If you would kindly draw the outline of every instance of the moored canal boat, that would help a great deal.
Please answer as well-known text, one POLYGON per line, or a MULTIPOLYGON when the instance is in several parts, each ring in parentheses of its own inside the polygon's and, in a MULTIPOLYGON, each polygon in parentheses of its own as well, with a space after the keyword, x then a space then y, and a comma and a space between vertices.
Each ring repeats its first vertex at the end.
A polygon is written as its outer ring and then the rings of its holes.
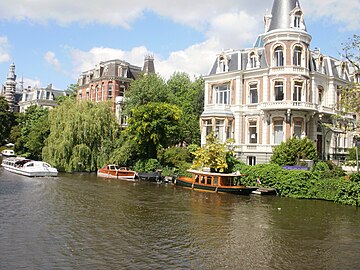
POLYGON ((4 149, 6 150, 1 151, 1 155, 4 157, 14 157, 16 156, 14 150, 8 149, 4 149))
POLYGON ((249 195, 253 191, 257 189, 257 187, 250 187, 241 185, 237 185, 235 179, 241 176, 239 173, 218 173, 192 170, 187 171, 192 174, 192 177, 180 176, 174 179, 174 185, 182 186, 193 189, 198 190, 202 190, 214 192, 222 192, 235 194, 240 195, 249 195))
POLYGON ((122 180, 135 181, 138 177, 137 172, 133 171, 126 167, 121 167, 117 165, 113 164, 109 164, 98 170, 97 174, 99 177, 110 178, 120 179, 122 180))
POLYGON ((30 177, 41 177, 56 176, 59 174, 58 173, 57 169, 51 166, 47 163, 42 161, 36 161, 24 158, 18 157, 11 157, 3 160, 1 164, 5 169, 5 170, 22 175, 30 177))

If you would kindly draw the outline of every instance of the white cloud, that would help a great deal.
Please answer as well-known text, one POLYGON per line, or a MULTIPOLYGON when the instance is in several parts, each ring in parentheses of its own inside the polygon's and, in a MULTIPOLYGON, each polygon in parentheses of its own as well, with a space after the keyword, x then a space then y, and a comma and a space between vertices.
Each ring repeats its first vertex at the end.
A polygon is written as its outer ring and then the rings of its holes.
POLYGON ((31 88, 38 87, 42 87, 42 84, 40 80, 39 79, 23 78, 18 78, 18 85, 22 79, 23 80, 23 84, 24 88, 26 88, 30 86, 31 88))
POLYGON ((315 2, 312 0, 301 0, 300 2, 308 20, 314 20, 323 19, 327 20, 332 24, 340 24, 342 29, 348 31, 355 31, 360 29, 360 0, 318 0, 315 2))
POLYGON ((9 43, 7 37, 3 36, 0 36, 0 63, 9 61, 11 57, 10 56, 8 52, 9 43))
MULTIPOLYGON (((272 1, 254 0, 250 1, 244 0, 224 0, 220 1, 216 0, 168 0, 165 2, 162 0, 135 0, 131 1, 119 0, 109 0, 97 1, 79 0, 75 1, 71 0, 54 1, 42 0, 33 1, 15 0, 2 0, 0 3, 0 18, 5 19, 28 20, 32 22, 36 22, 45 23, 50 20, 58 22, 60 24, 66 24, 75 22, 80 23, 92 23, 92 22, 115 25, 123 27, 130 27, 133 22, 144 14, 145 11, 151 11, 162 16, 171 18, 173 21, 182 23, 198 29, 206 29, 207 25, 213 18, 225 13, 238 13, 240 10, 260 19, 266 9, 271 9, 272 1)), ((312 19, 315 20, 326 18, 334 22, 342 24, 345 29, 355 30, 360 28, 360 4, 359 0, 318 0, 315 2, 312 0, 299 0, 306 14, 311 14, 312 19)))
POLYGON ((61 70, 61 66, 60 62, 56 57, 55 53, 51 51, 49 51, 45 53, 44 58, 46 62, 53 66, 54 66, 55 69, 59 71, 61 70))

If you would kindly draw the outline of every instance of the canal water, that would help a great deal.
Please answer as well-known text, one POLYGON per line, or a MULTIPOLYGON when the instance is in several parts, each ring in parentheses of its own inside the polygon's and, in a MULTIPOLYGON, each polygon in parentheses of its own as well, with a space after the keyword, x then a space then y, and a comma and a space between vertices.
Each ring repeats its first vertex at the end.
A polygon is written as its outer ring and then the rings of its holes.
POLYGON ((308 200, 299 200, 275 197, 241 196, 200 192, 173 186, 169 184, 158 184, 143 182, 130 182, 97 178, 95 174, 61 174, 56 178, 28 178, 9 173, 0 167, 0 269, 359 269, 360 259, 360 214, 358 208, 338 205, 331 202, 308 200))

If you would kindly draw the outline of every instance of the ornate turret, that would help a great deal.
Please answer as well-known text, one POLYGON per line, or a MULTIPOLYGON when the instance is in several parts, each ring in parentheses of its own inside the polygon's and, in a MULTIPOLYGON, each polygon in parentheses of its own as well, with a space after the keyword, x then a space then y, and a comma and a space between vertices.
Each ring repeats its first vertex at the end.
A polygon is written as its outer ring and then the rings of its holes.
POLYGON ((299 0, 274 0, 271 15, 270 22, 269 26, 267 30, 269 31, 291 29, 303 30, 306 31, 305 23, 304 22, 303 13, 300 7, 299 0))
POLYGON ((16 82, 15 65, 16 64, 12 63, 9 68, 8 75, 7 73, 7 78, 5 86, 5 98, 7 101, 9 106, 9 110, 12 111, 14 111, 15 105, 15 96, 16 82))

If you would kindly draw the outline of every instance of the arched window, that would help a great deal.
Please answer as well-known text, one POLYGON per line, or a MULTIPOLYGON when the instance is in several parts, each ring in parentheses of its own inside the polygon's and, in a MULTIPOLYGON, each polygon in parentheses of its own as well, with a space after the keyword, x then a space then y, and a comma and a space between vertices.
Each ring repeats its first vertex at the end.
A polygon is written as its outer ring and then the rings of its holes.
POLYGON ((275 82, 275 101, 282 101, 284 98, 284 94, 283 83, 284 82, 279 81, 275 82))
POLYGON ((302 93, 302 82, 295 82, 294 86, 293 97, 293 101, 301 101, 302 93))
POLYGON ((302 51, 302 47, 301 46, 297 46, 294 48, 293 61, 293 65, 296 66, 301 66, 302 51))
POLYGON ((281 46, 277 46, 274 51, 274 62, 275 66, 280 67, 280 66, 284 66, 284 60, 283 47, 281 46))
POLYGON ((113 86, 112 82, 109 82, 108 87, 108 99, 112 99, 113 91, 113 86))

